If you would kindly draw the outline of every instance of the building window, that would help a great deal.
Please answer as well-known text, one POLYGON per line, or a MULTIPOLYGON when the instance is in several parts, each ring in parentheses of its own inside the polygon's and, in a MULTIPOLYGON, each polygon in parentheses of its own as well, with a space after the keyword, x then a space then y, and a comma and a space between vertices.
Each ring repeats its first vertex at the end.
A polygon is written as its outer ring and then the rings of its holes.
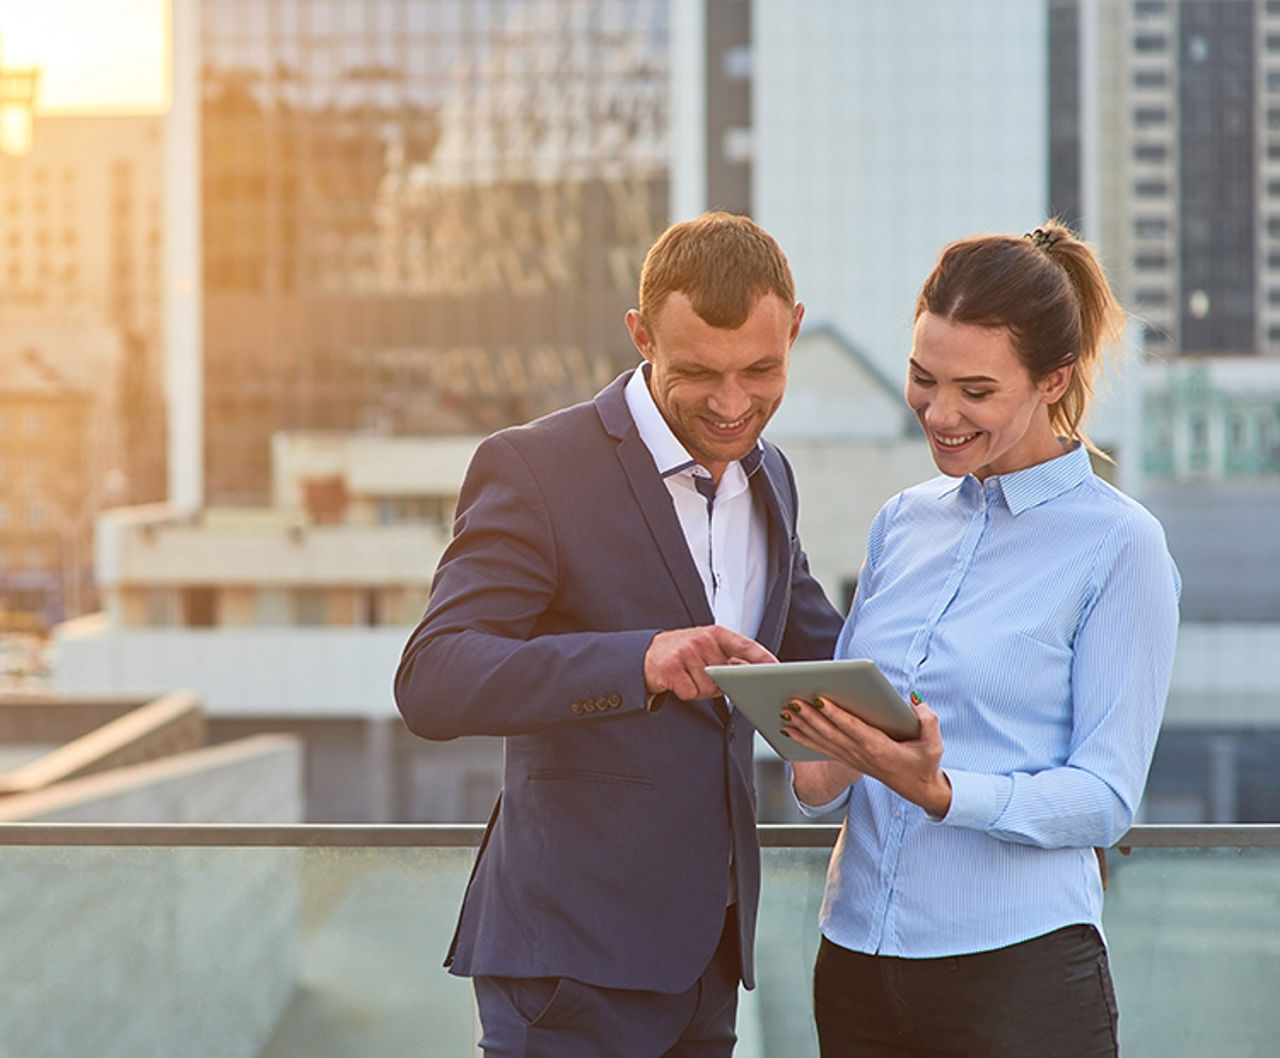
POLYGON ((1280 35, 1274 34, 1267 34, 1265 40, 1265 44, 1267 52, 1280 52, 1280 35))
POLYGON ((450 496, 429 495, 384 496, 378 500, 378 522, 383 525, 435 525, 446 532, 451 527, 455 509, 455 498, 450 496))
POLYGON ((1208 427, 1207 422, 1203 415, 1195 414, 1190 417, 1189 422, 1191 447, 1194 451, 1203 453, 1208 448, 1208 427))
POLYGON ((43 526, 45 522, 45 514, 43 504, 38 500, 30 500, 26 506, 26 524, 32 528, 38 528, 43 526))
POLYGON ((217 623, 217 593, 215 588, 207 586, 184 587, 181 592, 181 599, 183 623, 186 627, 214 627, 217 623))
POLYGON ((255 595, 255 623, 261 626, 286 626, 290 624, 289 596, 285 589, 262 588, 255 595))
POLYGON ((1280 289, 1272 288, 1267 291, 1267 304, 1275 306, 1280 306, 1280 289))
POLYGON ((1147 271, 1168 269, 1169 264, 1167 254, 1159 252, 1137 254, 1134 259, 1135 269, 1147 271))
POLYGON ((1161 144, 1139 144, 1135 147, 1134 154, 1135 159, 1142 162, 1155 163, 1164 163, 1168 157, 1168 146, 1161 144))
POLYGON ((732 81, 747 81, 750 77, 752 65, 752 54, 750 46, 740 45, 724 49, 722 67, 725 78, 732 81))
POLYGON ((1140 304, 1153 307, 1164 306, 1169 303, 1169 296, 1167 290, 1152 288, 1143 288, 1135 291, 1135 299, 1140 304))
POLYGON ((1138 88, 1164 88, 1168 82, 1167 73, 1163 70, 1137 70, 1134 75, 1134 85, 1138 88))
POLYGON ((1135 185, 1135 194, 1140 197, 1162 197, 1168 195, 1168 183, 1164 180, 1146 180, 1144 181, 1138 181, 1135 185))
POLYGON ((1136 107, 1134 113, 1135 124, 1140 128, 1148 128, 1165 125, 1167 121, 1167 108, 1158 106, 1136 107))
POLYGON ((328 622, 326 593, 321 589, 304 588, 294 591, 294 607, 295 623, 304 626, 325 626, 328 622))
POLYGON ((148 589, 143 593, 142 618, 143 624, 148 627, 171 627, 178 624, 178 612, 177 593, 171 589, 148 589))
POLYGON ((1134 38, 1133 43, 1135 51, 1143 54, 1147 54, 1164 52, 1167 48, 1167 37, 1160 33, 1139 33, 1134 38))
POLYGON ((1141 217, 1136 220, 1135 227, 1136 234, 1142 238, 1158 238, 1166 236, 1168 232, 1168 223, 1165 217, 1141 217))
POLYGON ((1229 431, 1231 449, 1237 451, 1244 449, 1247 443, 1247 419, 1242 415, 1238 413, 1231 416, 1229 431))
POLYGON ((1268 235, 1273 238, 1280 238, 1280 217, 1271 217, 1267 219, 1266 227, 1268 235))

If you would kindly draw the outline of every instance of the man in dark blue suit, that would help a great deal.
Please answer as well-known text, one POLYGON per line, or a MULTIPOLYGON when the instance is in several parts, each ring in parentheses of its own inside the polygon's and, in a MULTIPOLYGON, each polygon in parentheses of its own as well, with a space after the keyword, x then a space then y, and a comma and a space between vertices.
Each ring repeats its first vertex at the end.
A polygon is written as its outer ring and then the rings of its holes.
POLYGON ((408 642, 396 678, 397 704, 410 730, 429 740, 488 734, 505 738, 504 786, 476 862, 447 964, 455 975, 472 976, 487 1055, 568 1058, 718 1058, 732 1053, 738 983, 753 987, 752 957, 760 880, 750 724, 722 698, 704 670, 710 664, 830 657, 842 621, 809 571, 797 534, 797 494, 789 464, 760 434, 782 399, 789 355, 803 316, 787 261, 772 237, 746 218, 716 212, 669 228, 648 253, 640 283, 640 306, 625 321, 644 362, 588 402, 491 436, 478 448, 461 490, 453 540, 440 562, 425 617, 408 642))

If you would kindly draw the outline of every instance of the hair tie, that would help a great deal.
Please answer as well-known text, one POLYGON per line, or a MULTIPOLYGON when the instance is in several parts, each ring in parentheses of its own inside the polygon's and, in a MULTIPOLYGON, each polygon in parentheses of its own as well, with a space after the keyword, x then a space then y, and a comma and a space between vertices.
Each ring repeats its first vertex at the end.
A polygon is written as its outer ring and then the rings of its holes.
POLYGON ((1059 232, 1048 231, 1038 228, 1024 236, 1030 239, 1035 247, 1048 255, 1056 244, 1064 236, 1059 232))

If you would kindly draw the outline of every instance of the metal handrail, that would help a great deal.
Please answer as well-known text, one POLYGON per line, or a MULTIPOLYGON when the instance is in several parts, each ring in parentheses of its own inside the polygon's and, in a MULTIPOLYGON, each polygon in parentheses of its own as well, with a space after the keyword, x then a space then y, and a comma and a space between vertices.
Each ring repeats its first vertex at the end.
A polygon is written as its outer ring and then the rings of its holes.
MULTIPOLYGON (((477 824, 170 824, 31 822, 0 824, 0 846, 96 846, 329 847, 476 847, 484 828, 477 824)), ((1119 848, 1140 847, 1226 848, 1280 847, 1280 824, 1149 824, 1135 826, 1115 844, 1119 848)), ((834 825, 761 824, 758 829, 763 847, 832 847, 840 828, 834 825)))

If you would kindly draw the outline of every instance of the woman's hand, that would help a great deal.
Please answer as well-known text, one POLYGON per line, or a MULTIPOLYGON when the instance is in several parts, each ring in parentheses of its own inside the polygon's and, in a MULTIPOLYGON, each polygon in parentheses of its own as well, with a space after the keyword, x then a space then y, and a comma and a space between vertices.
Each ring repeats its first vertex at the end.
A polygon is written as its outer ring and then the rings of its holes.
POLYGON ((920 735, 914 740, 898 742, 821 696, 809 702, 793 700, 783 714, 783 732, 800 744, 823 754, 842 769, 836 770, 826 762, 794 764, 796 793, 805 803, 820 804, 828 802, 861 774, 872 776, 909 801, 919 805, 935 817, 945 817, 951 802, 951 786, 940 766, 943 747, 937 715, 912 694, 912 707, 921 722, 920 735), (854 777, 820 800, 834 782, 852 773, 854 777))
POLYGON ((802 803, 815 807, 825 805, 834 800, 861 778, 861 773, 842 763, 832 760, 819 761, 792 761, 793 790, 802 803))

